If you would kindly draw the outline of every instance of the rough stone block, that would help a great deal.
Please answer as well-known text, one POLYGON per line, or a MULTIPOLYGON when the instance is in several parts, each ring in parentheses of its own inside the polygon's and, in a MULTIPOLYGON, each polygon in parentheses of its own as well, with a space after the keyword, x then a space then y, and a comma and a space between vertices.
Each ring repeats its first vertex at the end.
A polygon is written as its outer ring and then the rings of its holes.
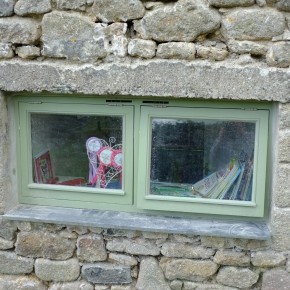
POLYGON ((129 55, 134 56, 135 58, 135 56, 149 59, 154 57, 156 53, 157 46, 155 41, 150 40, 136 39, 131 39, 128 45, 128 51, 129 55))
POLYGON ((33 44, 40 38, 41 34, 41 26, 39 21, 34 19, 28 18, 23 18, 16 16, 12 17, 6 18, 0 18, 0 42, 5 43, 29 44, 33 44))
POLYGON ((120 264, 131 266, 136 266, 138 263, 137 259, 131 256, 127 255, 112 253, 110 253, 109 256, 109 260, 115 261, 116 262, 120 264))
POLYGON ((140 0, 96 0, 92 7, 92 11, 101 21, 106 23, 113 22, 126 22, 129 20, 139 19, 143 17, 145 13, 145 8, 140 0))
POLYGON ((87 0, 69 0, 71 1, 63 0, 57 0, 57 8, 59 9, 66 10, 70 10, 85 11, 86 7, 87 0))
POLYGON ((125 57, 128 53, 128 38, 122 35, 113 35, 111 39, 111 43, 110 52, 111 53, 116 56, 121 57, 125 57))
MULTIPOLYGON (((0 215, 0 237, 7 240, 12 240, 15 238, 16 234, 17 227, 15 223, 13 222, 2 219, 0 215)), ((5 116, 2 115, 2 106, 5 105, 4 101, 1 97, 1 94, 0 96, 0 113, 1 111, 0 118, 0 130, 2 126, 1 121, 4 121, 5 124, 7 122, 3 120, 6 119, 5 116), (1 120, 2 116, 4 118, 1 120)))
POLYGON ((209 0, 209 4, 215 7, 220 8, 226 8, 237 7, 250 6, 254 4, 255 2, 255 0, 209 0))
POLYGON ((195 40, 197 36, 216 31, 220 25, 220 16, 218 12, 207 7, 204 2, 193 0, 180 0, 173 6, 164 6, 155 9, 149 12, 139 21, 134 21, 134 28, 141 36, 141 38, 148 39, 152 39, 156 41, 163 42, 176 41, 187 42, 195 40))
POLYGON ((160 250, 156 245, 154 242, 146 240, 141 239, 137 239, 133 240, 125 239, 119 238, 121 239, 111 239, 113 240, 107 242, 106 248, 110 251, 123 252, 130 254, 137 255, 149 255, 156 256, 160 254, 160 250))
POLYGON ((290 4, 289 0, 277 0, 277 2, 276 7, 281 10, 283 11, 290 12, 290 4))
POLYGON ((221 249, 225 248, 225 249, 234 247, 234 243, 232 239, 228 239, 221 237, 212 237, 202 236, 201 239, 201 244, 206 247, 217 249, 221 249))
POLYGON ((167 43, 159 44, 157 50, 156 56, 160 58, 171 59, 182 59, 191 60, 195 59, 195 55, 196 51, 195 44, 191 43, 181 42, 170 42, 172 43, 167 43))
POLYGON ((179 259, 168 259, 162 260, 160 264, 163 269, 166 278, 170 280, 177 280, 175 279, 184 280, 195 281, 200 282, 210 277, 216 273, 218 269, 218 265, 210 260, 201 260, 179 259), (182 269, 181 271, 177 271, 177 269, 182 269))
POLYGON ((73 281, 77 279, 79 277, 80 271, 80 266, 78 260, 75 258, 63 261, 54 261, 40 258, 35 260, 35 273, 37 277, 44 281, 67 282, 73 281))
POLYGON ((186 288, 185 286, 183 290, 193 290, 191 289, 198 290, 237 290, 237 288, 235 287, 230 287, 224 286, 217 284, 201 284, 197 283, 197 284, 193 286, 196 288, 186 288))
POLYGON ((237 10, 236 11, 226 14, 222 21, 221 31, 223 35, 227 38, 233 38, 239 40, 269 40, 273 37, 281 34, 284 32, 285 24, 285 18, 282 13, 270 8, 266 9, 260 9, 249 8, 245 9, 237 10))
POLYGON ((271 251, 259 251, 261 252, 256 252, 252 253, 251 258, 251 262, 254 266, 259 267, 274 267, 278 266, 285 265, 286 261, 286 258, 284 254, 282 253, 278 253, 271 251))
POLYGON ((276 43, 271 46, 266 56, 267 64, 271 66, 275 66, 284 68, 290 66, 290 44, 287 42, 283 42, 285 43, 276 43))
POLYGON ((48 258, 56 260, 61 260, 70 258, 73 254, 75 249, 75 240, 60 237, 60 236, 52 233, 39 231, 33 232, 23 232, 19 233, 17 237, 16 248, 15 250, 17 254, 24 256, 31 257, 37 257, 48 258))
POLYGON ((14 252, 6 251, 0 251, 0 273, 5 274, 15 275, 24 274, 28 274, 32 272, 33 270, 34 263, 34 259, 30 258, 20 257, 22 256, 17 256, 14 252))
POLYGON ((36 278, 32 276, 6 275, 0 275, 0 289, 7 290, 47 290, 47 287, 43 282, 36 278))
POLYGON ((248 53, 254 55, 266 55, 268 48, 266 45, 257 43, 250 41, 241 41, 229 40, 228 43, 229 50, 234 53, 239 54, 244 54, 248 53))
POLYGON ((290 174, 290 168, 289 164, 279 164, 279 166, 278 171, 274 172, 276 173, 276 185, 274 197, 274 202, 277 207, 284 208, 289 207, 290 209, 290 198, 289 200, 290 192, 290 182, 289 178, 290 174))
POLYGON ((165 280, 164 275, 156 259, 152 257, 148 257, 150 258, 143 258, 140 264, 140 269, 139 276, 137 281, 136 288, 139 290, 146 290, 150 289, 155 290, 169 290, 171 289, 165 280))
POLYGON ((196 52, 197 56, 201 58, 213 60, 217 61, 221 61, 225 59, 228 55, 229 53, 226 49, 222 49, 214 47, 208 47, 197 45, 196 48, 196 52))
POLYGON ((88 262, 103 261, 107 259, 107 254, 102 236, 100 235, 91 234, 89 235, 80 236, 77 241, 77 255, 80 260, 86 261, 88 262))
POLYGON ((8 59, 13 57, 14 56, 14 52, 11 44, 5 43, 0 43, 0 59, 8 59))
POLYGON ((0 236, 0 250, 4 250, 11 249, 14 247, 14 241, 10 241, 2 238, 0 236))
POLYGON ((35 46, 21 46, 16 48, 16 54, 20 57, 24 59, 34 59, 40 56, 40 48, 35 46))
POLYGON ((287 130, 283 131, 280 131, 279 134, 279 161, 282 162, 290 162, 290 132, 289 130, 285 131, 287 130))
POLYGON ((0 0, 0 17, 6 16, 10 16, 13 15, 14 10, 14 6, 17 0, 0 0))
POLYGON ((263 275, 262 290, 271 290, 276 289, 283 290, 287 290, 289 289, 290 281, 290 274, 287 272, 281 269, 272 269, 272 270, 265 272, 263 275))
POLYGON ((105 229, 103 233, 104 237, 107 238, 111 239, 111 237, 126 237, 130 239, 140 236, 140 235, 141 234, 136 231, 125 230, 117 229, 105 229))
POLYGON ((132 285, 112 285, 110 289, 111 290, 136 290, 136 288, 132 285))
POLYGON ((94 286, 91 284, 85 281, 76 281, 74 282, 69 282, 59 283, 61 282, 56 283, 52 283, 52 284, 49 288, 49 290, 95 290, 94 286))
POLYGON ((241 252, 237 252, 229 250, 221 250, 223 251, 218 251, 215 255, 213 261, 218 264, 222 265, 235 266, 246 266, 250 265, 250 257, 245 254, 246 253, 241 252))
POLYGON ((285 103, 287 104, 279 104, 279 129, 285 129, 290 128, 290 103, 285 103))
POLYGON ((24 0, 18 0, 15 6, 14 11, 17 15, 22 16, 33 14, 43 14, 51 11, 52 8, 50 0, 28 0, 30 1, 24 0))
POLYGON ((113 264, 105 262, 101 263, 100 261, 100 263, 88 264, 83 265, 82 270, 82 276, 87 280, 95 284, 128 284, 132 282, 130 267, 129 266, 113 264))
POLYGON ((106 57, 107 53, 105 46, 104 36, 96 29, 97 25, 87 17, 75 13, 61 12, 52 12, 43 16, 42 27, 43 33, 42 37, 43 43, 43 55, 51 57, 66 58, 72 60, 89 61, 95 61, 98 59, 106 57))
POLYGON ((222 267, 219 271, 216 278, 218 283, 222 284, 223 285, 235 287, 240 288, 246 288, 250 287, 255 284, 258 280, 259 279, 259 275, 249 269, 245 268, 240 268, 227 266, 226 267, 222 267))
POLYGON ((170 288, 173 290, 182 290, 183 284, 183 282, 179 280, 175 280, 170 283, 170 288))
POLYGON ((205 259, 209 258, 214 255, 215 251, 212 249, 207 248, 200 246, 194 246, 189 244, 175 243, 171 243, 173 242, 169 243, 164 243, 162 247, 161 252, 164 256, 169 257, 186 258, 201 259, 205 259))
POLYGON ((290 236, 290 230, 289 232, 290 224, 290 210, 288 209, 274 208, 272 214, 271 220, 272 234, 272 246, 273 250, 281 251, 285 251, 290 250, 290 242, 289 244, 290 236))

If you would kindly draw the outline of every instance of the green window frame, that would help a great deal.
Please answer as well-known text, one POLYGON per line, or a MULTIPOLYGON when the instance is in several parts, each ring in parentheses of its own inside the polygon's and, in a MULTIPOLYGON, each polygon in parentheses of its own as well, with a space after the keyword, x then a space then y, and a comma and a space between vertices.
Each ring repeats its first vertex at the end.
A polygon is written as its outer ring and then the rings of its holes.
POLYGON ((254 217, 264 217, 268 194, 266 185, 268 150, 269 122, 272 112, 271 104, 262 103, 211 101, 179 100, 172 99, 160 100, 147 98, 111 97, 99 97, 27 96, 19 96, 14 99, 18 130, 17 131, 17 160, 18 172, 17 176, 19 203, 81 208, 115 210, 120 211, 181 215, 189 216, 193 214, 209 214, 254 217), (208 122, 241 122, 254 124, 255 130, 251 200, 228 200, 208 198, 197 198, 163 195, 154 195, 150 193, 151 144, 152 132, 152 121, 156 119, 173 119, 197 122, 204 120, 208 122), (31 118, 32 114, 48 114, 94 116, 114 116, 121 117, 123 121, 122 131, 123 141, 123 189, 105 189, 99 188, 36 183, 33 176, 33 161, 31 131, 31 118))

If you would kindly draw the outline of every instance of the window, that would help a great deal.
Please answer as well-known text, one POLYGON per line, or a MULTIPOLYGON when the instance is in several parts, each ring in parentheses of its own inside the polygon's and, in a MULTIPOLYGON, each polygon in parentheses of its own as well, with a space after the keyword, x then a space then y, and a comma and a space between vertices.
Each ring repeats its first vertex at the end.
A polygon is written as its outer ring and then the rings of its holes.
POLYGON ((124 211, 196 213, 260 217, 264 216, 268 128, 268 122, 271 110, 269 105, 252 103, 179 101, 175 100, 158 101, 146 99, 121 99, 42 97, 35 98, 21 97, 16 99, 19 127, 18 141, 19 171, 19 198, 21 203, 26 203, 72 207, 120 210, 124 211))

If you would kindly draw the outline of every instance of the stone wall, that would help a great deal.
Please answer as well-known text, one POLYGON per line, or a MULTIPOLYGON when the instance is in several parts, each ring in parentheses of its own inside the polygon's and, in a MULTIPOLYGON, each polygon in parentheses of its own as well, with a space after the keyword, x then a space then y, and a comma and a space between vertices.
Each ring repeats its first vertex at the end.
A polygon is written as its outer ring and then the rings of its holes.
POLYGON ((206 290, 261 289, 265 290, 289 289, 290 281, 290 261, 288 252, 279 252, 269 249, 269 242, 261 241, 180 235, 83 227, 22 222, 8 222, 0 220, 0 289, 59 290, 71 290, 75 289, 90 290, 131 290, 135 289, 144 290, 189 290, 193 289, 206 290))
POLYGON ((269 101, 278 103, 277 125, 273 119, 273 133, 270 137, 273 152, 271 165, 273 175, 269 184, 269 197, 270 213, 268 222, 273 238, 267 241, 167 234, 35 223, 6 221, 0 217, 0 290, 40 290, 44 289, 57 290, 134 290, 184 290, 195 289, 202 290, 261 289, 265 290, 290 289, 290 178, 290 88, 289 84, 290 48, 290 6, 288 0, 185 0, 173 1, 105 0, 0 0, 0 91, 0 158, 0 215, 4 214, 11 205, 15 204, 17 193, 10 179, 15 173, 8 158, 13 150, 9 137, 10 124, 8 120, 7 107, 11 93, 20 92, 80 93, 86 95, 121 95, 242 100, 269 101))
POLYGON ((45 59, 59 59, 77 62, 102 63, 136 58, 149 59, 155 58, 162 59, 182 59, 186 60, 205 59, 220 61, 231 59, 241 64, 258 63, 267 63, 268 66, 289 67, 290 63, 290 15, 290 6, 286 0, 185 0, 173 1, 107 0, 75 0, 71 1, 59 0, 0 0, 0 59, 7 59, 16 57, 38 61, 45 59))

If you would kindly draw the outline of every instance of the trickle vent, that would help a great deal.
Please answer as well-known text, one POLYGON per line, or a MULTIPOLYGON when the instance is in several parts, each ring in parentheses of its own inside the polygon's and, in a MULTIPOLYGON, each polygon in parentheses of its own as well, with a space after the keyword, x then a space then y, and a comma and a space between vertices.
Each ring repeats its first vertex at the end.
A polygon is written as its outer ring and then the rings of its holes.
POLYGON ((132 100, 106 100, 107 103, 132 103, 132 100))
POLYGON ((169 104, 169 101, 143 101, 144 104, 161 104, 159 105, 165 104, 169 104))

